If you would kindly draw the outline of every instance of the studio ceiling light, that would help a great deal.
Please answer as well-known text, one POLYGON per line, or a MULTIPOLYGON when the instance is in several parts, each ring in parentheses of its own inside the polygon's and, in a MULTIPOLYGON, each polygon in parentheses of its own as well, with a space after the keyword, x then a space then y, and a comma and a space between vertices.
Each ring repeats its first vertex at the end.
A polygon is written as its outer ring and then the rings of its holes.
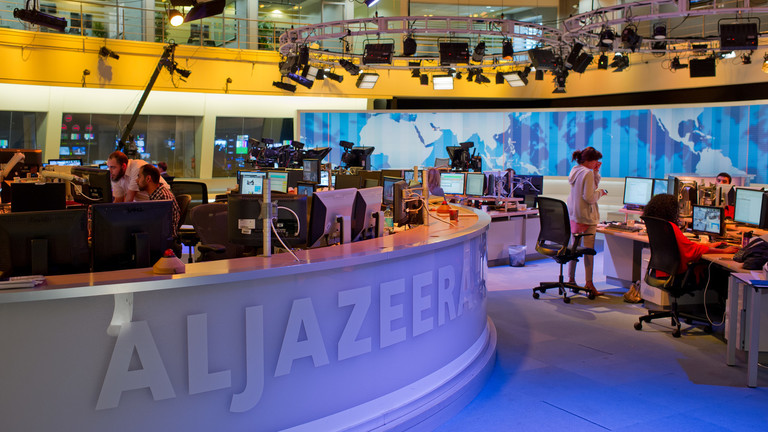
POLYGON ((453 90, 453 75, 435 75, 432 77, 433 85, 433 90, 453 90))
POLYGON ((688 64, 681 64, 680 61, 679 56, 675 56, 672 60, 670 64, 670 69, 674 71, 674 70, 685 69, 683 68, 688 68, 688 64))
POLYGON ((599 57, 598 64, 598 69, 602 69, 604 70, 608 68, 608 64, 609 64, 607 55, 603 54, 599 57))
POLYGON ((324 77, 337 82, 340 83, 343 81, 343 75, 340 75, 329 71, 325 71, 327 72, 324 72, 324 77))
POLYGON ((469 52, 468 43, 464 42, 440 42, 439 44, 440 66, 447 66, 453 64, 469 64, 469 52))
MULTIPOLYGON (((22 9, 14 9, 13 16, 16 18, 34 25, 42 26, 56 30, 63 33, 67 25, 66 19, 41 12, 33 7, 32 8, 22 9)), ((27 1, 27 5, 31 2, 27 1)))
POLYGON ((363 64, 392 64, 392 54, 394 50, 394 43, 370 43, 365 45, 362 61, 363 64))
POLYGON ((629 57, 626 55, 622 55, 621 53, 617 53, 614 57, 612 62, 609 66, 615 68, 614 72, 620 72, 626 69, 629 65, 629 57))
POLYGON ((109 57, 119 61, 119 55, 105 46, 103 46, 99 51, 99 55, 104 58, 105 58, 109 57))
POLYGON ((309 89, 311 89, 314 83, 314 81, 307 78, 303 76, 292 73, 288 73, 287 77, 298 84, 303 86, 309 89))
POLYGON ((483 61, 483 58, 485 54, 486 45, 484 41, 480 41, 475 47, 473 51, 472 57, 472 61, 479 63, 483 61))
POLYGON ((339 65, 341 65, 349 74, 354 76, 359 74, 360 70, 359 66, 356 65, 350 61, 345 59, 340 59, 339 61, 339 65))
POLYGON ((503 58, 507 60, 512 60, 514 56, 514 51, 513 46, 511 41, 507 40, 505 40, 502 44, 502 58, 503 58))
POLYGON ((181 12, 175 9, 173 9, 168 12, 168 16, 169 22, 172 26, 177 27, 184 23, 184 17, 181 12))
POLYGON ((368 8, 372 7, 377 4, 380 0, 364 0, 364 2, 368 8))
POLYGON ((361 73, 358 78, 356 84, 357 88, 365 89, 369 89, 373 88, 376 84, 379 78, 379 74, 375 73, 361 73))
POLYGON ((296 85, 290 84, 291 83, 286 83, 279 81, 274 81, 272 84, 273 86, 289 92, 295 92, 297 88, 296 85))
POLYGON ((196 2, 194 6, 187 13, 184 22, 189 22, 221 14, 226 6, 226 0, 212 0, 205 2, 196 2))
POLYGON ((413 37, 409 33, 403 40, 403 51, 402 56, 413 56, 417 51, 417 43, 413 37))
POLYGON ((623 44, 625 48, 629 49, 634 53, 640 45, 643 39, 637 32, 637 27, 633 24, 628 24, 622 32, 621 39, 623 44))
POLYGON ((528 79, 523 73, 518 71, 519 72, 513 72, 505 73, 502 75, 504 79, 510 86, 515 87, 520 87, 528 85, 528 79))

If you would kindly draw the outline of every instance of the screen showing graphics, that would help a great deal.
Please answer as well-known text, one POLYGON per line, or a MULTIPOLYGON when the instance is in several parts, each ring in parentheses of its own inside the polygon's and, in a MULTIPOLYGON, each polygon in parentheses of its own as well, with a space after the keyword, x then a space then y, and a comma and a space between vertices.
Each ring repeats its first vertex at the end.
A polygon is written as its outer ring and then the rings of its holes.
POLYGON ((81 156, 86 155, 86 147, 84 146, 76 146, 72 147, 72 154, 74 155, 81 156))
POLYGON ((240 172, 240 179, 239 190, 241 194, 249 195, 254 194, 261 194, 263 187, 263 180, 266 176, 266 172, 248 171, 240 172))
POLYGON ((303 159, 303 181, 318 183, 320 182, 321 161, 318 159, 303 159))
POLYGON ((238 154, 243 155, 248 154, 248 135, 237 135, 236 145, 235 149, 235 153, 238 154))
POLYGON ((724 209, 721 207, 706 206, 692 205, 692 230, 696 232, 721 236, 725 234, 724 209))
POLYGON ((72 153, 70 153, 70 148, 68 147, 60 147, 59 154, 61 156, 68 156, 72 153))
POLYGON ((743 223, 753 225, 760 225, 762 213, 763 195, 763 191, 758 189, 736 188, 735 197, 734 222, 743 223))
POLYGON ((271 181, 270 186, 272 192, 276 192, 287 193, 288 187, 288 173, 279 171, 271 171, 268 173, 268 177, 271 181))
POLYGON ((388 205, 393 204, 394 200, 394 192, 393 188, 395 183, 403 179, 394 177, 384 176, 382 182, 383 189, 382 196, 383 204, 388 205))
POLYGON ((48 160, 48 165, 63 166, 81 166, 82 164, 82 160, 80 159, 52 159, 48 160))
POLYGON ((652 195, 654 196, 660 194, 666 194, 668 190, 668 183, 669 183, 667 179, 654 179, 653 182, 653 190, 652 195))
POLYGON ((654 180, 649 178, 629 177, 625 177, 625 183, 624 196, 623 200, 624 204, 643 206, 647 204, 651 197, 654 185, 654 180))
POLYGON ((484 191, 484 185, 485 175, 482 173, 467 173, 466 178, 466 195, 471 196, 482 196, 484 191))
POLYGON ((464 184, 465 178, 464 173, 442 173, 440 179, 440 185, 443 190, 445 194, 457 194, 459 195, 464 193, 464 184))

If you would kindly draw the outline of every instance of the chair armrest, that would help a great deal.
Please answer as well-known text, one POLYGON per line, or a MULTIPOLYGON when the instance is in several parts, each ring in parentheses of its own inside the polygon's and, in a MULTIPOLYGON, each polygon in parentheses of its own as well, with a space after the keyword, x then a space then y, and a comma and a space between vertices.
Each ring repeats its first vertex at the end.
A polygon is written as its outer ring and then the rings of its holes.
POLYGON ((226 246, 218 244, 202 244, 198 246, 198 251, 202 253, 214 252, 217 253, 222 253, 226 252, 226 246))
POLYGON ((574 239, 573 245, 569 251, 574 252, 580 247, 581 243, 581 238, 585 236, 591 236, 595 234, 587 233, 576 233, 571 235, 575 238, 574 239))

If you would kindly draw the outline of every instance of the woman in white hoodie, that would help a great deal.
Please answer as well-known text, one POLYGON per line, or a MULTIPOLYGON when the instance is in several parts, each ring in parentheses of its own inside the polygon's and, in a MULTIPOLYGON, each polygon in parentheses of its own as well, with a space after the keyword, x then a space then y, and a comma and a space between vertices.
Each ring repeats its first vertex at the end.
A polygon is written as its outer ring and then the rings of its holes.
MULTIPOLYGON (((600 178, 599 170, 601 163, 602 154, 591 146, 579 151, 575 151, 572 156, 572 160, 579 163, 570 170, 569 181, 571 188, 567 201, 572 234, 581 233, 592 234, 583 237, 583 246, 594 249, 596 228, 600 219, 597 201, 607 193, 604 189, 598 189, 600 178)), ((583 256, 585 267, 585 288, 595 295, 603 294, 597 291, 593 283, 593 265, 594 257, 590 255, 583 256)), ((575 282, 576 261, 570 261, 568 269, 570 282, 575 282)))

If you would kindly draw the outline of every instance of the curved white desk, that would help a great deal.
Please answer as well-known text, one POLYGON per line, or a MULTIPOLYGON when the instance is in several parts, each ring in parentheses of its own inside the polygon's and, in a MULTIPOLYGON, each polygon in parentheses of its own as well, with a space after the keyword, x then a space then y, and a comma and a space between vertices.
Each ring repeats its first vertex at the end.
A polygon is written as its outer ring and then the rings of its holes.
POLYGON ((481 388, 494 365, 496 332, 486 313, 486 238, 490 217, 464 207, 457 228, 432 219, 428 225, 379 239, 300 252, 298 264, 287 254, 186 265, 187 274, 159 277, 147 269, 49 277, 44 288, 0 291, 0 345, 3 355, 0 370, 0 428, 3 432, 37 430, 120 431, 186 431, 390 429, 431 428, 443 422, 469 402, 481 388))

